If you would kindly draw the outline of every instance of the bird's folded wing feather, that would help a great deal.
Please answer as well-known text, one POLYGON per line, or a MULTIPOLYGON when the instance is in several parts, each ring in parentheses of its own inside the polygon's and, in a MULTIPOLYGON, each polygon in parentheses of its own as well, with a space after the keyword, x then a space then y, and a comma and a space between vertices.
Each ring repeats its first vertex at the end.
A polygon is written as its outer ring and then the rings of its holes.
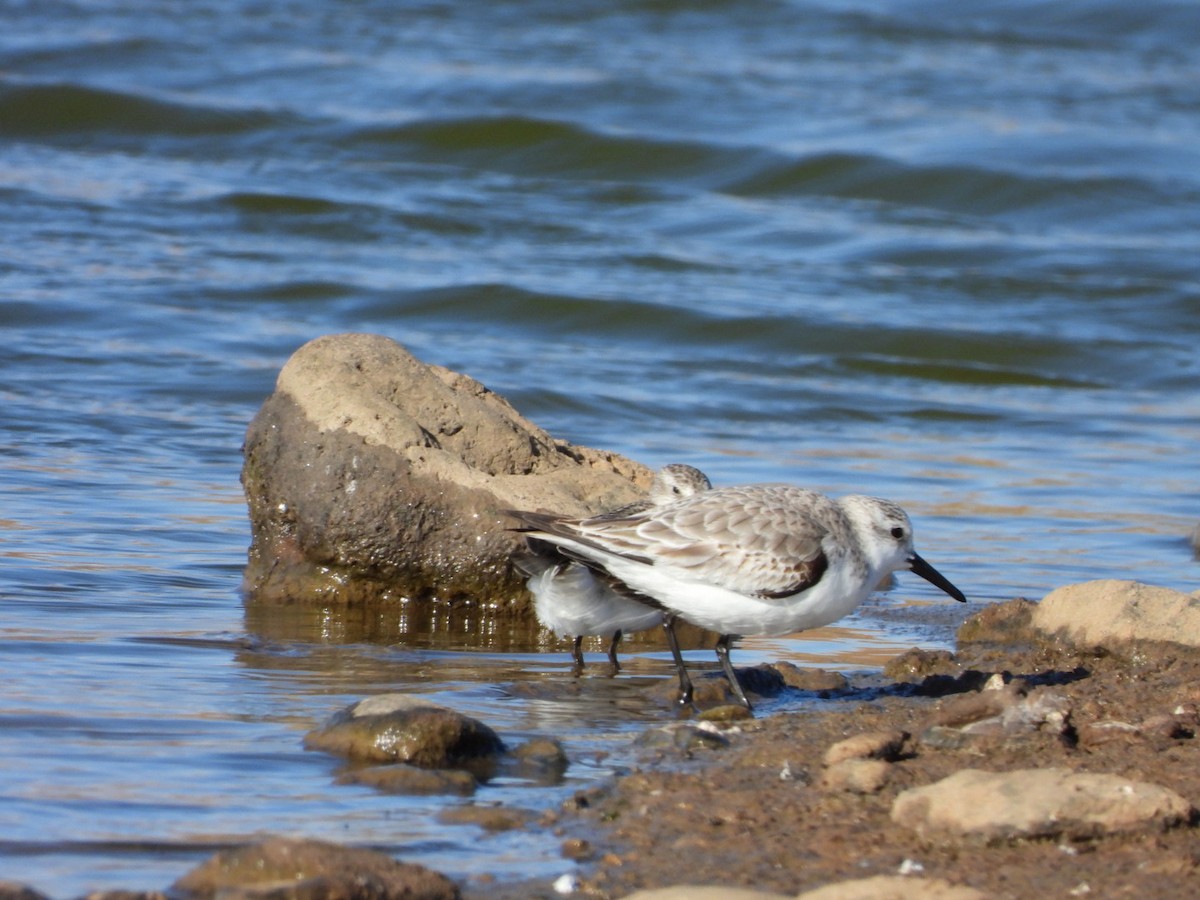
POLYGON ((827 565, 821 541, 829 530, 773 493, 749 494, 738 503, 730 503, 724 492, 711 492, 684 503, 651 510, 624 518, 596 518, 588 520, 567 520, 549 516, 520 514, 522 521, 544 536, 569 538, 587 551, 596 550, 656 567, 681 580, 710 584, 741 593, 768 598, 784 597, 806 589, 818 581, 827 565))

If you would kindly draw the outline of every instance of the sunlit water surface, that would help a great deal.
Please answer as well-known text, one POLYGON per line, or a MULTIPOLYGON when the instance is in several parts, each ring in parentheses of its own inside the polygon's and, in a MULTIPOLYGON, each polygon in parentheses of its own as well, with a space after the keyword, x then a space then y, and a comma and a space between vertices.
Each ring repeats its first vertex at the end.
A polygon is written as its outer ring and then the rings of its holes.
MULTIPOLYGON (((457 877, 549 878, 570 869, 554 837, 537 830, 491 835, 436 819, 445 807, 475 801, 539 810, 633 762, 630 735, 669 716, 648 690, 672 675, 667 653, 653 640, 628 646, 622 676, 571 675, 562 643, 450 618, 406 630, 404 613, 245 609, 238 590, 249 534, 238 479, 242 434, 287 356, 312 336, 350 330, 389 334, 424 359, 474 375, 554 434, 656 464, 692 462, 720 484, 779 480, 895 498, 914 515, 920 551, 972 598, 964 610, 912 576, 820 635, 748 640, 736 650, 739 665, 781 660, 848 671, 877 668, 902 648, 950 646, 955 625, 977 605, 1097 577, 1128 577, 1194 590, 1199 572, 1185 537, 1196 521, 1200 319, 1200 14, 1190 4, 869 2, 333 4, 191 3, 169 12, 113 1, 10 3, 0 38, 0 589, 0 875, 65 898, 98 888, 163 888, 217 847, 274 832, 380 847, 457 877), (303 734, 350 701, 386 691, 416 692, 489 722, 512 744, 537 734, 561 737, 572 761, 564 784, 548 787, 503 778, 471 798, 402 798, 336 782, 338 761, 302 749, 303 734)), ((786 694, 761 712, 802 711, 822 701, 786 694)), ((695 649, 690 662, 712 667, 711 651, 695 649)))

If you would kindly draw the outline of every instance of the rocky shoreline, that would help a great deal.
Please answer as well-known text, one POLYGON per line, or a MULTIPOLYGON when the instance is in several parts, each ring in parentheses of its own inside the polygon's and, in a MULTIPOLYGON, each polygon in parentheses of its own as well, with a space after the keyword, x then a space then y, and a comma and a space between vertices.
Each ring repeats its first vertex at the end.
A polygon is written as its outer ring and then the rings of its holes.
POLYGON ((697 884, 752 889, 762 897, 890 897, 1193 896, 1200 857, 1196 805, 1200 798, 1200 634, 1191 618, 1200 597, 1123 581, 1072 585, 1035 604, 1020 600, 987 608, 963 624, 955 654, 911 651, 887 667, 893 683, 865 681, 811 713, 774 716, 727 725, 719 740, 677 745, 613 785, 579 796, 559 826, 593 841, 594 859, 576 884, 579 897, 698 897, 697 884), (1172 642, 1158 639, 1162 627, 1174 628, 1172 642), (675 886, 677 894, 651 890, 675 886))
MULTIPOLYGON (((702 679, 701 710, 644 732, 639 767, 607 784, 574 794, 559 810, 542 814, 480 802, 454 811, 485 831, 535 830, 561 839, 564 875, 555 882, 500 883, 486 877, 458 880, 371 850, 278 838, 221 852, 162 892, 94 894, 93 900, 230 897, 281 900, 404 898, 687 898, 985 898, 1148 894, 1155 897, 1192 897, 1200 863, 1200 741, 1200 592, 1189 595, 1133 582, 1103 581, 1065 587, 1036 604, 1021 599, 984 608, 960 627, 956 652, 911 650, 895 658, 882 674, 852 677, 780 667, 744 670, 751 690, 805 692, 815 700, 806 710, 749 718, 728 703, 718 677, 702 679)), ((486 727, 417 703, 376 697, 342 712, 309 734, 311 746, 367 765, 354 771, 379 790, 459 793, 454 776, 432 785, 413 773, 450 773, 485 782, 497 766, 532 766, 551 782, 568 760, 550 736, 510 750, 486 727)), ((0 898, 44 899, 31 887, 0 883, 0 898)))

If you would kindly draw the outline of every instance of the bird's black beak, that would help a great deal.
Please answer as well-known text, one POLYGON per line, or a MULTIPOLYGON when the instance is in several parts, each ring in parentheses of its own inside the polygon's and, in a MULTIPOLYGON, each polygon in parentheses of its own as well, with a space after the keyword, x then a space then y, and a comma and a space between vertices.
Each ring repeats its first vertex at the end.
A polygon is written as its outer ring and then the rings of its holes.
POLYGON ((961 602, 967 602, 964 594, 930 564, 914 552, 908 559, 910 570, 939 588, 953 598, 961 602))

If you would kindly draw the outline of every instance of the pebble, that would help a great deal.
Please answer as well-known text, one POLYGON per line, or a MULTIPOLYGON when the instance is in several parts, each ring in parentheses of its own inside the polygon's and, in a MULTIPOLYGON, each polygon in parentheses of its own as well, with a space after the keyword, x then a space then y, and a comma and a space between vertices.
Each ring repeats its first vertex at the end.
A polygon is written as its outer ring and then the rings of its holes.
POLYGON ((906 731, 879 731, 862 733, 838 742, 830 746, 824 757, 824 764, 829 767, 850 759, 896 760, 901 755, 905 741, 910 737, 906 731))

